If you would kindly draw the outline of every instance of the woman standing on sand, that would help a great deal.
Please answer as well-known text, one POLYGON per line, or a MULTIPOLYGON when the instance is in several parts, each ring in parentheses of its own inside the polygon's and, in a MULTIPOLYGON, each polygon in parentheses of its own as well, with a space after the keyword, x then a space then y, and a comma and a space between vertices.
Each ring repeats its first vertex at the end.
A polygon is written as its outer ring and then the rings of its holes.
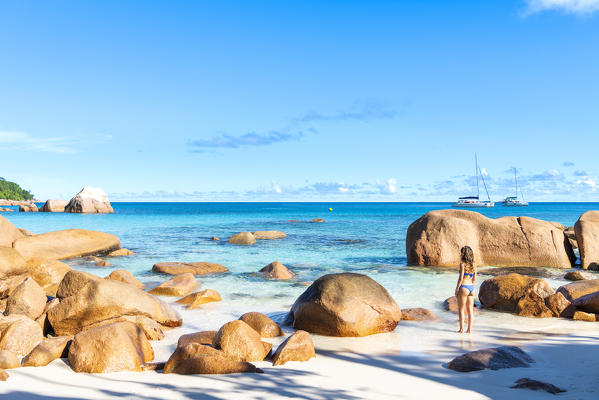
POLYGON ((466 333, 471 333, 472 323, 473 325, 474 303, 474 287, 477 271, 474 261, 474 257, 473 250, 468 246, 461 247, 459 274, 458 280, 455 292, 457 298, 459 317, 459 333, 464 333, 464 314, 468 313, 468 328, 466 333))

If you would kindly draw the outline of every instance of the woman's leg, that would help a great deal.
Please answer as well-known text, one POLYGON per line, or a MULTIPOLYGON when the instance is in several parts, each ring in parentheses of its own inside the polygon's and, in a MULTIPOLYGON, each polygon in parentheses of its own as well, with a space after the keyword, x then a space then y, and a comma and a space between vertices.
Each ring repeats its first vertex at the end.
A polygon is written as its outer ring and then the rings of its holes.
POLYGON ((457 299, 459 318, 459 333, 463 333, 464 331, 464 318, 466 310, 466 299, 468 296, 464 293, 462 292, 467 291, 467 290, 463 288, 460 288, 457 295, 457 299))
POLYGON ((473 320, 474 310, 473 311, 474 305, 474 295, 472 294, 467 296, 466 305, 466 307, 468 315, 468 326, 467 333, 471 333, 471 329, 473 324, 473 320))

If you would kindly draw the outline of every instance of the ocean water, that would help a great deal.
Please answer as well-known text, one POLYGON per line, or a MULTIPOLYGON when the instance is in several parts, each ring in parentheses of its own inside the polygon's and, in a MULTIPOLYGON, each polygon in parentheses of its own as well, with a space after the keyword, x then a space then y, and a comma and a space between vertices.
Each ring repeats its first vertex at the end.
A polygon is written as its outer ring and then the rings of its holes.
MULTIPOLYGON (((262 311, 280 320, 293 302, 305 289, 306 284, 327 273, 350 271, 367 274, 385 286, 401 307, 426 307, 441 315, 441 301, 453 294, 457 277, 455 271, 407 266, 404 236, 410 223, 429 211, 451 207, 449 203, 113 203, 115 214, 93 215, 53 213, 1 213, 17 226, 37 233, 70 228, 92 229, 112 233, 121 238, 122 246, 137 252, 134 256, 109 258, 110 267, 97 267, 81 260, 67 261, 72 266, 104 277, 115 269, 127 269, 150 288, 171 277, 151 272, 153 263, 171 261, 206 261, 219 263, 231 270, 228 274, 198 278, 204 288, 211 288, 221 292, 223 302, 210 304, 194 312, 191 325, 184 325, 185 330, 204 329, 218 329, 219 325, 248 311, 262 311), (253 246, 227 245, 227 238, 238 231, 281 230, 289 236, 280 240, 260 240, 253 246), (269 281, 254 273, 276 259, 298 275, 290 281, 269 281), (312 218, 324 218, 326 223, 309 223, 312 218), (211 236, 218 236, 221 241, 211 241, 211 236)), ((524 215, 558 222, 570 227, 584 211, 599 208, 599 203, 531 203, 530 207, 518 208, 497 207, 477 210, 490 217, 524 215)), ((555 288, 563 283, 563 271, 555 271, 549 281, 555 288)), ((492 324, 494 318, 514 318, 505 314, 493 313, 485 318, 492 324)), ((455 317, 449 313, 445 318, 453 323, 455 317)), ((169 303, 177 299, 165 298, 169 303)))

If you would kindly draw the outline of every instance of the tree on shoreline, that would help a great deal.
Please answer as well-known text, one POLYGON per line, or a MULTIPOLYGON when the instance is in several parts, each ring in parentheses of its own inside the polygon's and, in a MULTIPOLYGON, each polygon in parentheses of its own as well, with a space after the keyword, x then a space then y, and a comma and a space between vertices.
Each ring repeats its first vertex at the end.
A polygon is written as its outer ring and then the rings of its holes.
POLYGON ((35 197, 30 192, 30 191, 22 189, 19 185, 13 182, 7 181, 3 178, 0 177, 0 199, 13 200, 31 200, 35 197))

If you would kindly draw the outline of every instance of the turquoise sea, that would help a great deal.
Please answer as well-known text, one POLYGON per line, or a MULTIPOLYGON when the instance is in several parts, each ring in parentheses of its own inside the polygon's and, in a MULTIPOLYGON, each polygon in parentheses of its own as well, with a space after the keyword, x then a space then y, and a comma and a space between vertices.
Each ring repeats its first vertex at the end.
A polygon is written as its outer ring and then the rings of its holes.
MULTIPOLYGON (((208 261, 223 264, 230 270, 229 274, 198 278, 204 288, 217 289, 223 297, 222 304, 206 307, 216 313, 228 310, 229 314, 239 314, 245 310, 283 312, 305 288, 305 284, 329 272, 352 271, 368 274, 386 287, 402 307, 423 306, 440 311, 440 301, 452 295, 457 275, 452 271, 406 266, 405 235, 409 224, 430 210, 449 208, 449 203, 118 203, 113 203, 115 214, 91 215, 52 213, 1 213, 17 226, 37 233, 70 228, 93 229, 112 233, 121 238, 122 246, 137 252, 134 256, 110 258, 111 267, 97 267, 81 260, 68 261, 73 266, 104 277, 114 269, 128 269, 149 287, 158 284, 170 277, 150 272, 154 263, 168 261, 208 261), (244 230, 281 230, 289 236, 280 240, 261 240, 252 246, 227 245, 228 236, 244 230), (290 281, 268 281, 254 273, 276 259, 298 275, 290 281), (324 218, 326 223, 309 223, 312 218, 324 218), (212 236, 219 236, 221 241, 211 241, 212 236)), ((559 222, 570 227, 584 211, 599 208, 599 203, 531 203, 530 207, 508 208, 499 205, 494 208, 476 210, 490 217, 524 215, 559 222)), ((563 271, 555 271, 554 286, 559 286, 563 271)))

